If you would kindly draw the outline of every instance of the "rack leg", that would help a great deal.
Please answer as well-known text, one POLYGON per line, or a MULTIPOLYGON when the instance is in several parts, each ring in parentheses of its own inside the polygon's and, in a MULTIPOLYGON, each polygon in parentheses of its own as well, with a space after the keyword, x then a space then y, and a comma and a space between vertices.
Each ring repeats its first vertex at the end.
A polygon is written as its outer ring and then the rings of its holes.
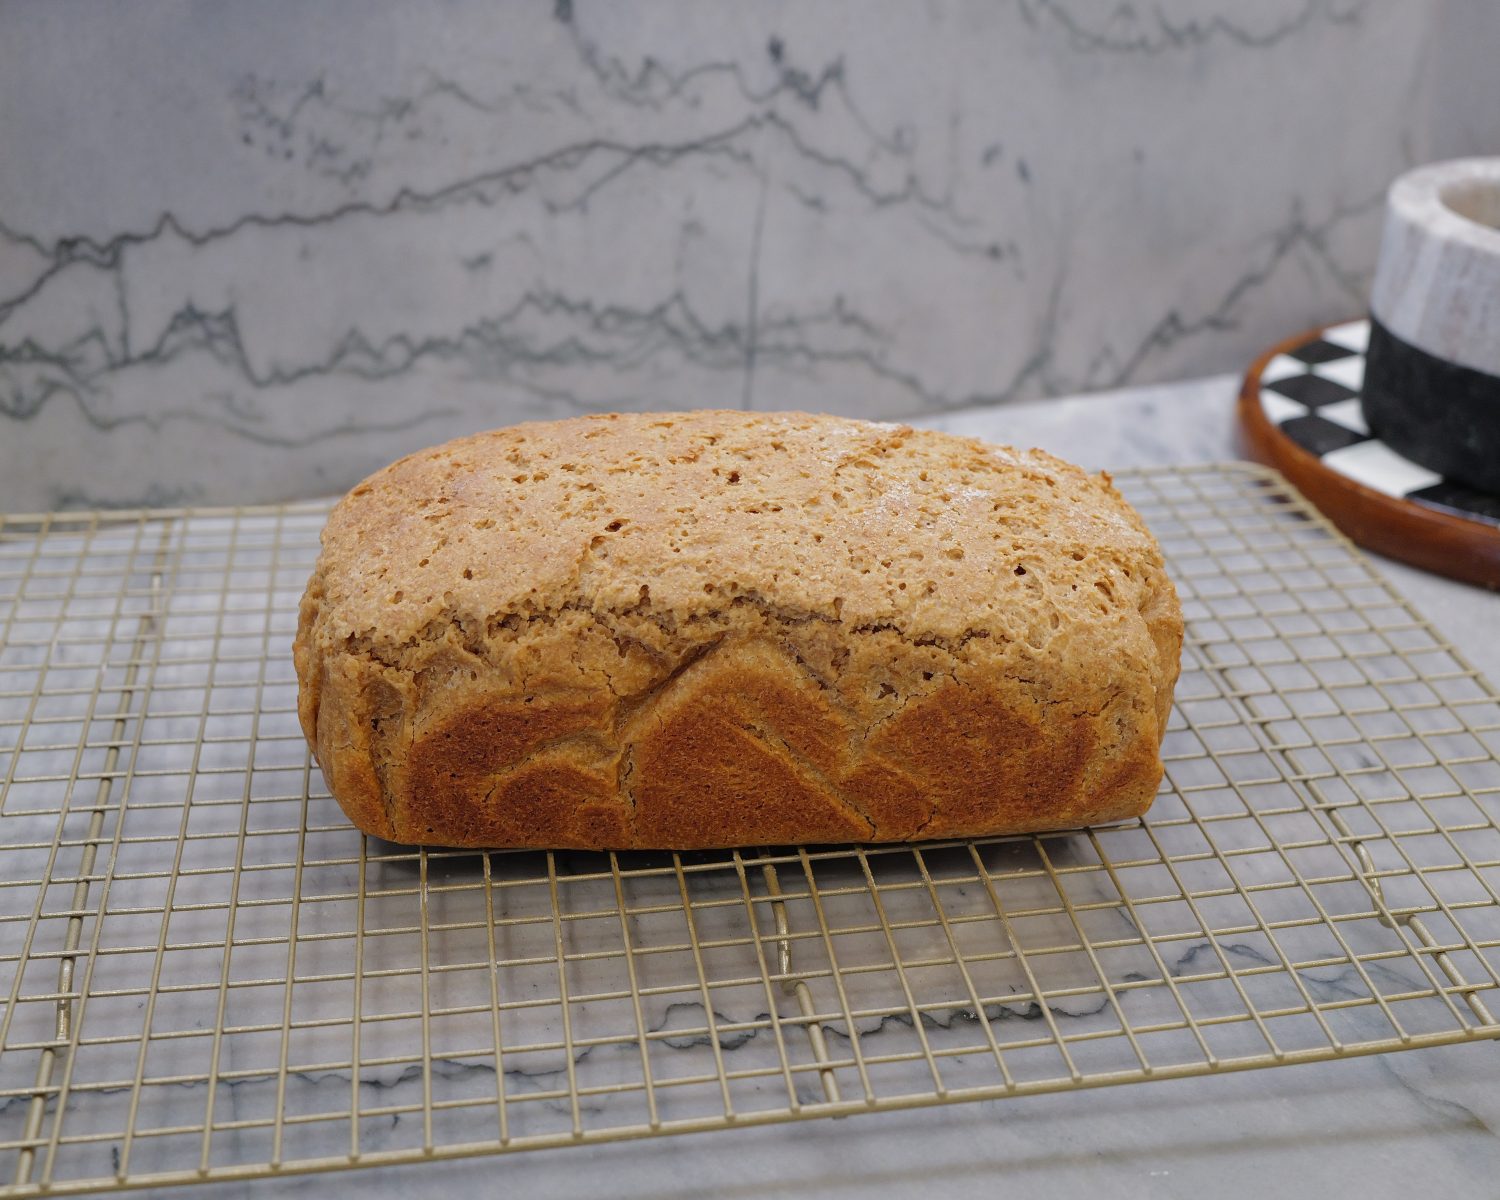
MULTIPOLYGON (((1409 912, 1393 913, 1387 904, 1372 856, 1362 840, 1352 840, 1350 844, 1357 859, 1361 880, 1375 902, 1381 924, 1397 932, 1403 927, 1409 928, 1424 947, 1429 949, 1440 944, 1421 920, 1420 914, 1409 912)), ((1437 950, 1432 957, 1444 974, 1456 988, 1463 989, 1461 995, 1468 1007, 1483 1024, 1494 1025, 1496 1020, 1445 950, 1437 950)), ((1332 816, 1334 824, 1347 835, 1349 830, 1336 811, 1332 816)))
MULTIPOLYGON (((774 866, 764 863, 762 870, 772 902, 773 917, 777 933, 778 961, 783 991, 794 997, 804 1018, 811 1018, 817 1010, 810 989, 804 978, 796 978, 793 974, 788 919, 783 892, 774 866)), ((824 1030, 820 1022, 808 1019, 804 1025, 815 1059, 821 1064, 830 1064, 824 1030)), ((825 1098, 831 1102, 841 1101, 841 1095, 835 1072, 830 1065, 820 1066, 819 1074, 825 1098)))

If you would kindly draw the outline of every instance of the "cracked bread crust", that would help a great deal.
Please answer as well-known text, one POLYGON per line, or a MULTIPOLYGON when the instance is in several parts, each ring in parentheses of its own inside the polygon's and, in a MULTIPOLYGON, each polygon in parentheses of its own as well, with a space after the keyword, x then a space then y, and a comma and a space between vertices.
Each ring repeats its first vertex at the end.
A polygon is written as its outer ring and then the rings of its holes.
POLYGON ((464 438, 403 458, 355 487, 332 512, 302 605, 295 645, 300 720, 333 795, 360 830, 397 842, 458 846, 693 849, 761 844, 907 840, 1067 829, 1140 815, 1149 806, 1162 775, 1159 753, 1183 640, 1180 608, 1154 539, 1110 483, 1052 457, 909 428, 816 416, 706 412, 601 416, 522 425, 464 438))

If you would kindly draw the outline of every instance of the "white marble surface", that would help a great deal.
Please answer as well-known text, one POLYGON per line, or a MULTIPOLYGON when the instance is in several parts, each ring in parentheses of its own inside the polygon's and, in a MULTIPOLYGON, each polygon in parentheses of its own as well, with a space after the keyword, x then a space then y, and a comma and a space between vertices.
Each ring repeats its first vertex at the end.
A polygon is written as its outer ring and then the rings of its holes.
POLYGON ((1130 6, 1057 0, 733 4, 449 1, 435 9, 394 2, 98 5, 58 0, 0 6, 0 509, 270 499, 341 489, 398 454, 480 426, 601 408, 741 406, 900 416, 1240 368, 1266 343, 1364 307, 1385 185, 1420 160, 1492 148, 1500 129, 1500 85, 1478 48, 1495 39, 1500 12, 1483 0, 1164 0, 1130 6))
MULTIPOLYGON (((1143 1084, 1088 1092, 592 1147, 184 1191, 183 1196, 264 1198, 282 1194, 404 1196, 414 1189, 576 1200, 580 1195, 675 1200, 699 1196, 899 1197, 918 1193, 977 1197, 1018 1190, 1059 1197, 1255 1196, 1327 1193, 1382 1197, 1488 1194, 1500 1165, 1500 1093, 1494 1086, 1498 1046, 1482 1044, 1194 1080, 1143 1084)), ((995 440, 1041 445, 1091 466, 1145 466, 1228 457, 1235 380, 1224 376, 1167 387, 945 415, 932 423, 995 440)), ((1500 648, 1474 631, 1497 627, 1500 597, 1382 563, 1380 569, 1494 678, 1500 678, 1500 648)), ((237 996, 236 1022, 280 1022, 279 947, 262 956, 236 949, 234 970, 266 975, 271 985, 237 996)), ((290 1081, 298 1111, 336 1111, 348 1101, 346 1077, 331 1071, 290 1081)), ((370 1070, 364 1105, 419 1101, 421 1083, 410 1069, 370 1070)), ((300 747, 289 711, 264 716, 260 735, 286 738, 264 756, 264 768, 296 773, 300 747)), ((170 1088, 153 1096, 152 1124, 191 1123, 202 1115, 202 1090, 170 1088)), ((269 1084, 259 1079, 225 1092, 226 1111, 248 1119, 268 1114, 269 1084)), ((370 983, 363 1012, 412 1004, 411 989, 395 978, 370 983)), ((212 1013, 188 1004, 159 1012, 157 1028, 212 1027, 212 1013)), ((367 1144, 409 1144, 414 1115, 400 1122, 372 1122, 367 1144)), ((346 944, 310 943, 313 961, 300 961, 299 973, 338 969, 346 944)), ((518 1089, 547 1087, 559 1068, 544 1055, 508 1082, 518 1089)), ((341 1153, 348 1141, 341 1124, 332 1123, 324 1145, 311 1136, 293 1140, 297 1153, 341 1153)), ((654 1026, 686 1028, 702 1016, 688 1007, 647 1012, 654 1026)), ((205 910, 172 937, 212 939, 215 913, 205 910)), ((724 1018, 754 1020, 758 1001, 751 997, 724 1001, 724 1018)), ((353 887, 352 867, 312 881, 314 892, 353 887)), ((680 1063, 705 1050, 687 1037, 665 1057, 680 1063)), ((445 892, 433 920, 454 918, 459 897, 445 892)), ((462 983, 450 976, 435 1003, 457 1002, 462 983)), ((482 1093, 493 1077, 477 1057, 469 1065, 482 1093)), ((330 1029, 329 1058, 348 1053, 338 1027, 330 1029)), ((155 844, 130 847, 149 874, 155 844)), ((191 739, 194 730, 157 727, 151 735, 191 739)), ((185 1062, 202 1060, 203 1048, 178 1042, 185 1062)), ((114 1017, 127 1031, 140 1017, 128 1006, 114 1017)), ((290 678, 280 663, 267 683, 284 690, 290 678)), ((204 863, 214 858, 213 843, 189 844, 204 863)), ((304 1058, 320 1054, 311 1037, 294 1048, 304 1058)), ((465 1086, 450 1070, 440 1091, 465 1086)), ((171 1057, 152 1061, 153 1071, 171 1072, 171 1057)), ((141 896, 126 889, 117 902, 142 904, 141 896)), ((758 1041, 737 1062, 747 1062, 766 1048, 758 1041)), ((619 1061, 622 1076, 640 1068, 627 1056, 619 1061)), ((135 1151, 137 1167, 149 1164, 149 1147, 135 1151)), ((245 613, 246 628, 260 629, 260 614, 245 613)), ((348 1010, 330 993, 330 1013, 348 1010)), ((246 887, 285 887, 273 878, 246 887)), ((321 919, 305 907, 307 929, 321 919)), ((882 1028, 880 1039, 910 1035, 882 1028)), ((400 870, 371 876, 389 882, 400 870)))

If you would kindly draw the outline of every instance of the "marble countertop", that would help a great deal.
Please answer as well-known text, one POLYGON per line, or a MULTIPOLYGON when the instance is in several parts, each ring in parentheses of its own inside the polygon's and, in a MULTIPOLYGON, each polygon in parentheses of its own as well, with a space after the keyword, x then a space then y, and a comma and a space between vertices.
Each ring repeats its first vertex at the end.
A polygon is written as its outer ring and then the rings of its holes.
MULTIPOLYGON (((1495 1089, 1496 1046, 1471 1045, 1225 1076, 609 1145, 185 1191, 178 1194, 256 1200, 282 1194, 342 1194, 357 1188, 367 1197, 404 1196, 415 1188, 460 1194, 684 1200, 706 1194, 729 1198, 792 1194, 829 1200, 930 1194, 957 1197, 1040 1190, 1057 1199, 1106 1193, 1114 1197, 1303 1195, 1326 1189, 1369 1197, 1485 1193, 1500 1173, 1500 1090, 1495 1089)), ((1195 462, 1233 457, 1231 414, 1236 381, 1225 377, 1083 398, 947 414, 924 423, 1000 441, 1046 447, 1094 468, 1195 462)), ((1500 597, 1381 561, 1378 569, 1493 679, 1500 678, 1500 647, 1473 632, 1500 619, 1500 597)))

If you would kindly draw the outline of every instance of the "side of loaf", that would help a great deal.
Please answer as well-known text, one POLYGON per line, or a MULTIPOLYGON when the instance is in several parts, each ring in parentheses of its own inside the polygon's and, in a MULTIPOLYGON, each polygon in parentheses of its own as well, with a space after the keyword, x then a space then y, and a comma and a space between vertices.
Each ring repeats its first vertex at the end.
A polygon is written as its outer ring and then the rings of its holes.
POLYGON ((399 842, 458 846, 688 849, 763 844, 905 840, 1074 828, 1143 814, 1161 781, 1160 751, 1183 638, 1180 609, 1155 540, 1110 483, 1051 457, 908 428, 799 414, 692 413, 603 416, 517 426, 450 442, 395 462, 352 490, 330 515, 294 642, 301 722, 333 795, 360 830, 399 842))

